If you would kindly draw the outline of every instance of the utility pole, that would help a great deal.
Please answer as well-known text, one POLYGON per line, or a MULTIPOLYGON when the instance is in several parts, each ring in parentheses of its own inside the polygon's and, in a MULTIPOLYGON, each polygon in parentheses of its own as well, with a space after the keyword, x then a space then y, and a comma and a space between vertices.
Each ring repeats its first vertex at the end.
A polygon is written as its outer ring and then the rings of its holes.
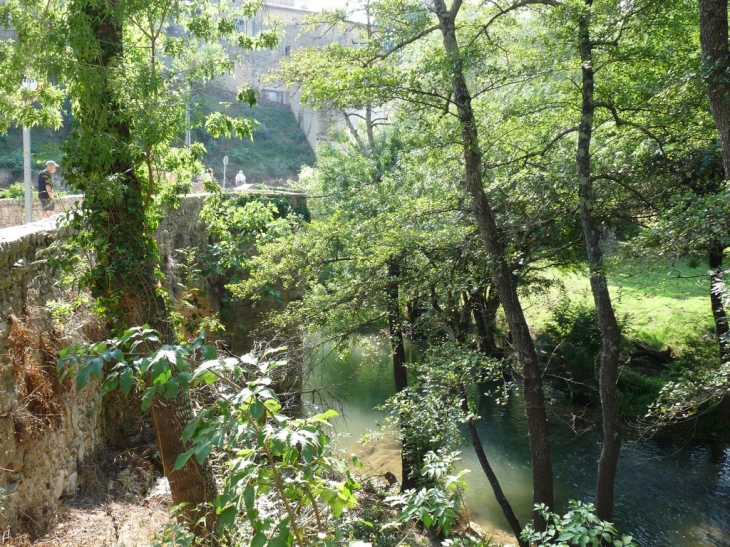
MULTIPOLYGON (((31 150, 30 127, 23 123, 23 129, 22 133, 23 139, 24 184, 24 199, 25 223, 31 223, 33 220, 32 210, 31 159, 31 150)), ((37 88, 37 82, 33 78, 25 77, 22 85, 29 93, 33 93, 37 88)))

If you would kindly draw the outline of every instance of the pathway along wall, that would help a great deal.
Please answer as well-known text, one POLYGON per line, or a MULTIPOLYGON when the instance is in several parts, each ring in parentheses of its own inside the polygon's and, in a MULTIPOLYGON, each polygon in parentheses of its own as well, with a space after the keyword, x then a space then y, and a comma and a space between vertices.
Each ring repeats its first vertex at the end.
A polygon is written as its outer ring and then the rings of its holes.
MULTIPOLYGON (((0 534, 20 521, 44 523, 52 513, 55 504, 61 496, 73 496, 81 485, 79 475, 80 465, 104 444, 105 433, 98 381, 77 392, 72 378, 59 383, 55 371, 58 350, 74 341, 102 339, 107 335, 91 314, 64 319, 64 332, 54 328, 47 303, 62 296, 58 273, 45 259, 44 251, 56 240, 68 235, 47 220, 0 230, 0 322, 0 534)), ((157 238, 165 272, 171 287, 179 281, 177 250, 185 247, 203 251, 209 245, 209 235, 199 217, 205 195, 184 196, 178 209, 170 211, 158 229, 157 238)), ((233 310, 231 324, 248 332, 254 331, 264 311, 283 305, 273 303, 254 309, 244 305, 233 310)), ((214 286, 223 286, 219 281, 203 288, 202 314, 216 313, 222 304, 214 286)), ((236 350, 247 350, 250 343, 232 327, 229 336, 236 350)), ((304 204, 305 197, 297 193, 288 195, 294 208, 304 204)))

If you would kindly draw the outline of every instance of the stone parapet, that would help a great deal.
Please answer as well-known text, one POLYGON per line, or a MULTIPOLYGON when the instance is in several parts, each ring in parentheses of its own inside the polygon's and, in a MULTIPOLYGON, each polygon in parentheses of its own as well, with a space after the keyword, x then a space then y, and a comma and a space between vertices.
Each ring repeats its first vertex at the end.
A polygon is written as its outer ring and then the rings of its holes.
MULTIPOLYGON (((25 218, 24 199, 0 199, 0 229, 19 225, 25 223, 25 218)), ((55 200, 56 204, 54 213, 62 213, 72 208, 74 204, 83 199, 83 195, 69 195, 60 197, 55 200)), ((33 217, 34 221, 40 219, 42 212, 41 205, 37 197, 34 195, 33 204, 33 217)))

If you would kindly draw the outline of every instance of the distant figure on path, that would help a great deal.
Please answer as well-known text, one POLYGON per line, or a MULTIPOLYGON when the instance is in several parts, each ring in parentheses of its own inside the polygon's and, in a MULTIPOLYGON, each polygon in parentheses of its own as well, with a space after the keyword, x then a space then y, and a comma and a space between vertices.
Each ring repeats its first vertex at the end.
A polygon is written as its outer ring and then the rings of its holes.
POLYGON ((56 170, 58 166, 53 160, 46 161, 46 169, 41 172, 38 177, 38 196, 41 202, 43 212, 41 216, 42 219, 48 218, 52 215, 55 208, 55 204, 53 196, 53 180, 52 175, 56 170))
POLYGON ((236 186, 241 186, 246 184, 246 178, 242 171, 240 169, 235 177, 236 186))

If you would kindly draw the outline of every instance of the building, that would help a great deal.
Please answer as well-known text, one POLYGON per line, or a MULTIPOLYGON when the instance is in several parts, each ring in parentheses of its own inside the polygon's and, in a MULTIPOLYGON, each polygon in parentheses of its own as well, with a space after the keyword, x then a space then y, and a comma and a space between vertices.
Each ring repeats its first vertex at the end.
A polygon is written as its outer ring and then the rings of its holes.
POLYGON ((343 32, 333 28, 324 29, 315 33, 302 33, 304 19, 316 12, 306 0, 269 0, 253 19, 235 21, 239 30, 254 35, 269 26, 272 20, 277 19, 283 26, 283 35, 277 48, 270 50, 246 52, 241 62, 235 62, 233 75, 227 79, 227 85, 233 88, 243 85, 248 85, 259 91, 262 100, 287 106, 292 110, 312 149, 316 151, 317 140, 324 135, 326 128, 333 124, 343 123, 339 115, 325 110, 313 110, 301 104, 298 90, 286 88, 283 84, 265 82, 264 77, 276 68, 280 62, 298 48, 307 47, 321 47, 337 42, 344 46, 354 46, 357 42, 357 34, 355 30, 343 32))

